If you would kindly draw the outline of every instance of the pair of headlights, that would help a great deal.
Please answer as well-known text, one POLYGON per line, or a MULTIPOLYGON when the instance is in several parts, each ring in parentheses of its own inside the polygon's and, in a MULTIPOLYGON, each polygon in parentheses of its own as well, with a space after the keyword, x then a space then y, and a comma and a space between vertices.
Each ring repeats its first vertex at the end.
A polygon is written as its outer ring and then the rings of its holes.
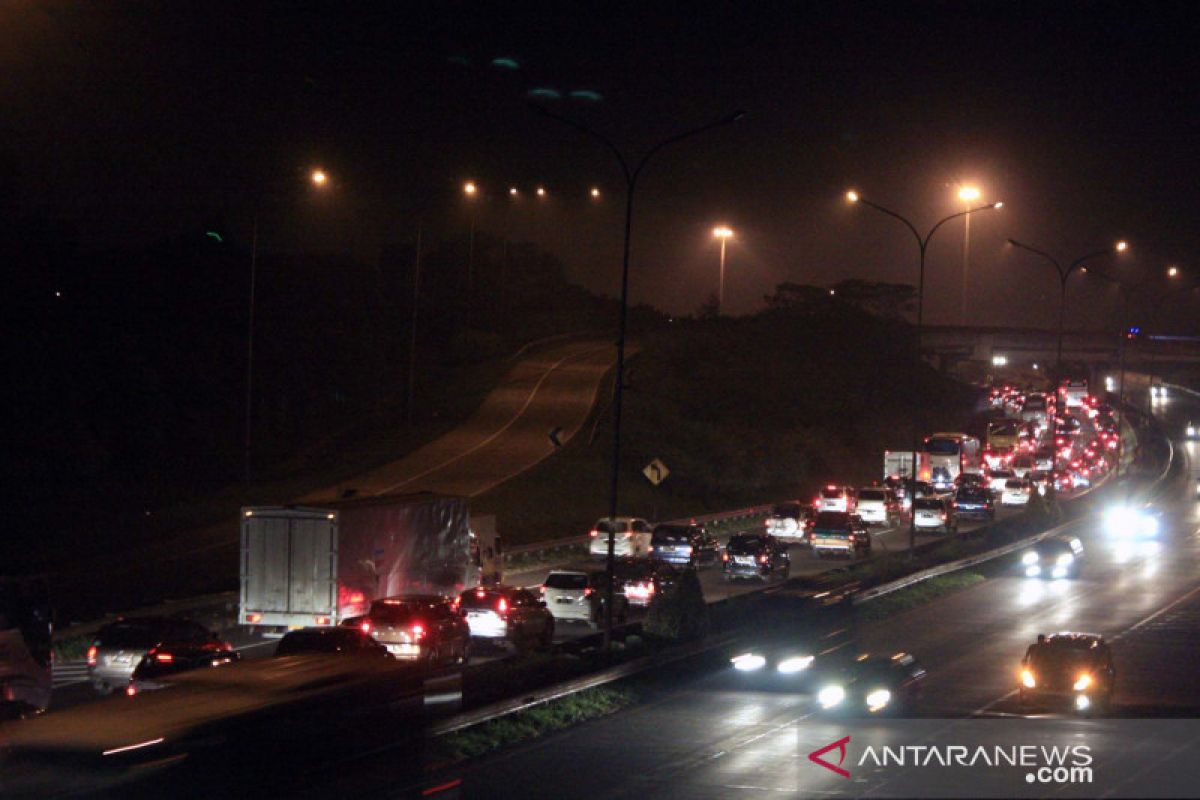
MULTIPOLYGON (((842 704, 846 697, 846 690, 840 685, 835 684, 826 686, 819 690, 817 697, 818 704, 825 710, 834 708, 842 704)), ((891 692, 886 689, 876 689, 866 694, 865 701, 868 711, 873 713, 881 710, 890 704, 892 697, 891 692)))
MULTIPOLYGON (((1073 685, 1073 691, 1082 692, 1089 688, 1092 684, 1092 679, 1089 673, 1081 673, 1077 678, 1073 685)), ((1021 683, 1027 688, 1036 688, 1037 682, 1035 677, 1031 670, 1026 669, 1021 672, 1021 683)))
MULTIPOLYGON (((759 670, 766 666, 767 660, 763 655, 752 653, 745 653, 731 658, 734 668, 743 672, 751 672, 759 670)), ((794 674, 802 671, 810 667, 814 660, 814 656, 808 655, 787 658, 779 662, 775 670, 781 674, 794 674)))

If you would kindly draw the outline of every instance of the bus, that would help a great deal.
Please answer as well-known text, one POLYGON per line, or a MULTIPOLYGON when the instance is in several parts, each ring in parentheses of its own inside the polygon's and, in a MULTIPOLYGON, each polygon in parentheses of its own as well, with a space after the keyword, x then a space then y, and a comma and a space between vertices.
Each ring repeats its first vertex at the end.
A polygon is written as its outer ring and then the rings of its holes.
POLYGON ((51 611, 44 581, 37 579, 0 578, 0 719, 18 718, 45 711, 49 704, 52 684, 51 628, 51 611))
POLYGON ((981 448, 979 438, 964 433, 942 432, 926 437, 924 441, 924 449, 928 456, 928 476, 922 476, 937 488, 942 489, 951 488, 959 475, 965 473, 981 474, 983 470, 981 448))

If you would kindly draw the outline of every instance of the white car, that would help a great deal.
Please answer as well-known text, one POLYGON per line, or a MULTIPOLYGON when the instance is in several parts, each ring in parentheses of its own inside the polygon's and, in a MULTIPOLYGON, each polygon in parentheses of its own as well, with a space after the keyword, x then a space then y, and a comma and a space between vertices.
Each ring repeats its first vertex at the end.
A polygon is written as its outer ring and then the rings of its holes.
POLYGON ((1002 506, 1008 506, 1027 505, 1034 491, 1032 482, 1024 478, 1012 478, 1007 480, 1001 493, 1000 502, 1002 506))
POLYGON ((644 557, 650 552, 652 533, 652 527, 646 519, 630 517, 618 517, 616 518, 602 518, 595 523, 589 533, 589 554, 594 557, 607 557, 609 532, 614 532, 613 548, 615 557, 644 557))
POLYGON ((1003 470, 998 470, 990 472, 988 480, 988 488, 995 494, 1001 494, 1004 490, 1009 480, 1015 477, 1013 471, 1003 470))
POLYGON ((880 525, 889 526, 898 521, 900 512, 898 503, 891 489, 876 487, 867 487, 857 490, 857 513, 864 523, 871 525, 880 525))
POLYGON ((817 507, 817 511, 834 511, 848 513, 855 513, 856 503, 856 497, 855 490, 849 487, 834 485, 830 484, 822 488, 819 493, 817 507))
MULTIPOLYGON (((542 597, 550 613, 558 620, 576 620, 599 626, 604 620, 604 599, 606 592, 606 576, 604 572, 590 572, 578 570, 551 570, 541 587, 542 597)), ((615 620, 623 623, 628 614, 628 602, 619 592, 614 597, 615 620)))
POLYGON ((1036 462, 1035 457, 1031 454, 1025 453, 1016 456, 1012 461, 1011 465, 1011 469, 1015 476, 1022 478, 1027 477, 1029 473, 1036 469, 1036 462))

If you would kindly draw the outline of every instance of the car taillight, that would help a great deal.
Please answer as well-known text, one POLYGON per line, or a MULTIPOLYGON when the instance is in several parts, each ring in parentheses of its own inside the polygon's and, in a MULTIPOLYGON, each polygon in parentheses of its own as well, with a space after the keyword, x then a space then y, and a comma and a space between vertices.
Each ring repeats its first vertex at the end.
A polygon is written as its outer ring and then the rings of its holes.
POLYGON ((539 586, 539 590, 540 594, 544 596, 547 590, 547 586, 544 584, 539 586))
POLYGON ((722 552, 721 557, 723 562, 728 562, 728 561, 730 557, 728 552, 722 552))
POLYGON ((632 537, 632 532, 628 531, 627 530, 624 534, 624 538, 628 539, 632 537))
POLYGON ((503 596, 498 601, 496 606, 497 612, 501 615, 507 614, 508 606, 506 599, 503 596))
POLYGON ((414 624, 411 628, 411 637, 413 641, 420 642, 424 637, 425 631, 422 625, 418 624, 414 624))
POLYGON ((262 620, 262 614, 258 613, 251 613, 246 615, 246 619, 248 624, 256 624, 262 620))
POLYGON ((330 624, 330 618, 326 616, 316 616, 315 621, 317 625, 326 625, 330 624))
POLYGON ((154 656, 156 661, 160 663, 173 663, 174 659, 173 654, 165 652, 157 652, 154 656))
POLYGON ((361 631, 365 634, 370 634, 372 630, 372 624, 370 620, 364 620, 360 625, 361 631))
POLYGON ((947 514, 943 512, 943 513, 940 514, 940 519, 944 521, 947 520, 947 514))
POLYGON ((92 645, 87 649, 86 656, 87 666, 97 666, 97 658, 98 648, 96 645, 92 645))
POLYGON ((137 694, 137 690, 134 684, 130 683, 126 688, 125 692, 128 696, 132 697, 137 694))
POLYGON ((594 589, 591 587, 586 587, 583 591, 583 597, 589 597, 594 593, 594 589))
POLYGON ((760 563, 764 564, 768 563, 769 559, 769 554, 760 554, 759 559, 760 563))
POLYGON ((594 538, 598 536, 598 531, 596 530, 592 530, 589 532, 589 536, 594 538))

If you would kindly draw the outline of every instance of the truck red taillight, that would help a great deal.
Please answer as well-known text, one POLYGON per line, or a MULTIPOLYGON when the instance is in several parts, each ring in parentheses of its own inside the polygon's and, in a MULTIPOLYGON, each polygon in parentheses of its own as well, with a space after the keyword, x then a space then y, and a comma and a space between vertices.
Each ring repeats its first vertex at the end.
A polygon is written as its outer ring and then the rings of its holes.
POLYGON ((86 657, 87 665, 93 667, 97 665, 97 659, 98 647, 95 645, 91 645, 86 652, 86 657))
POLYGON ((248 613, 246 619, 248 624, 256 624, 262 620, 262 614, 258 613, 248 613))

